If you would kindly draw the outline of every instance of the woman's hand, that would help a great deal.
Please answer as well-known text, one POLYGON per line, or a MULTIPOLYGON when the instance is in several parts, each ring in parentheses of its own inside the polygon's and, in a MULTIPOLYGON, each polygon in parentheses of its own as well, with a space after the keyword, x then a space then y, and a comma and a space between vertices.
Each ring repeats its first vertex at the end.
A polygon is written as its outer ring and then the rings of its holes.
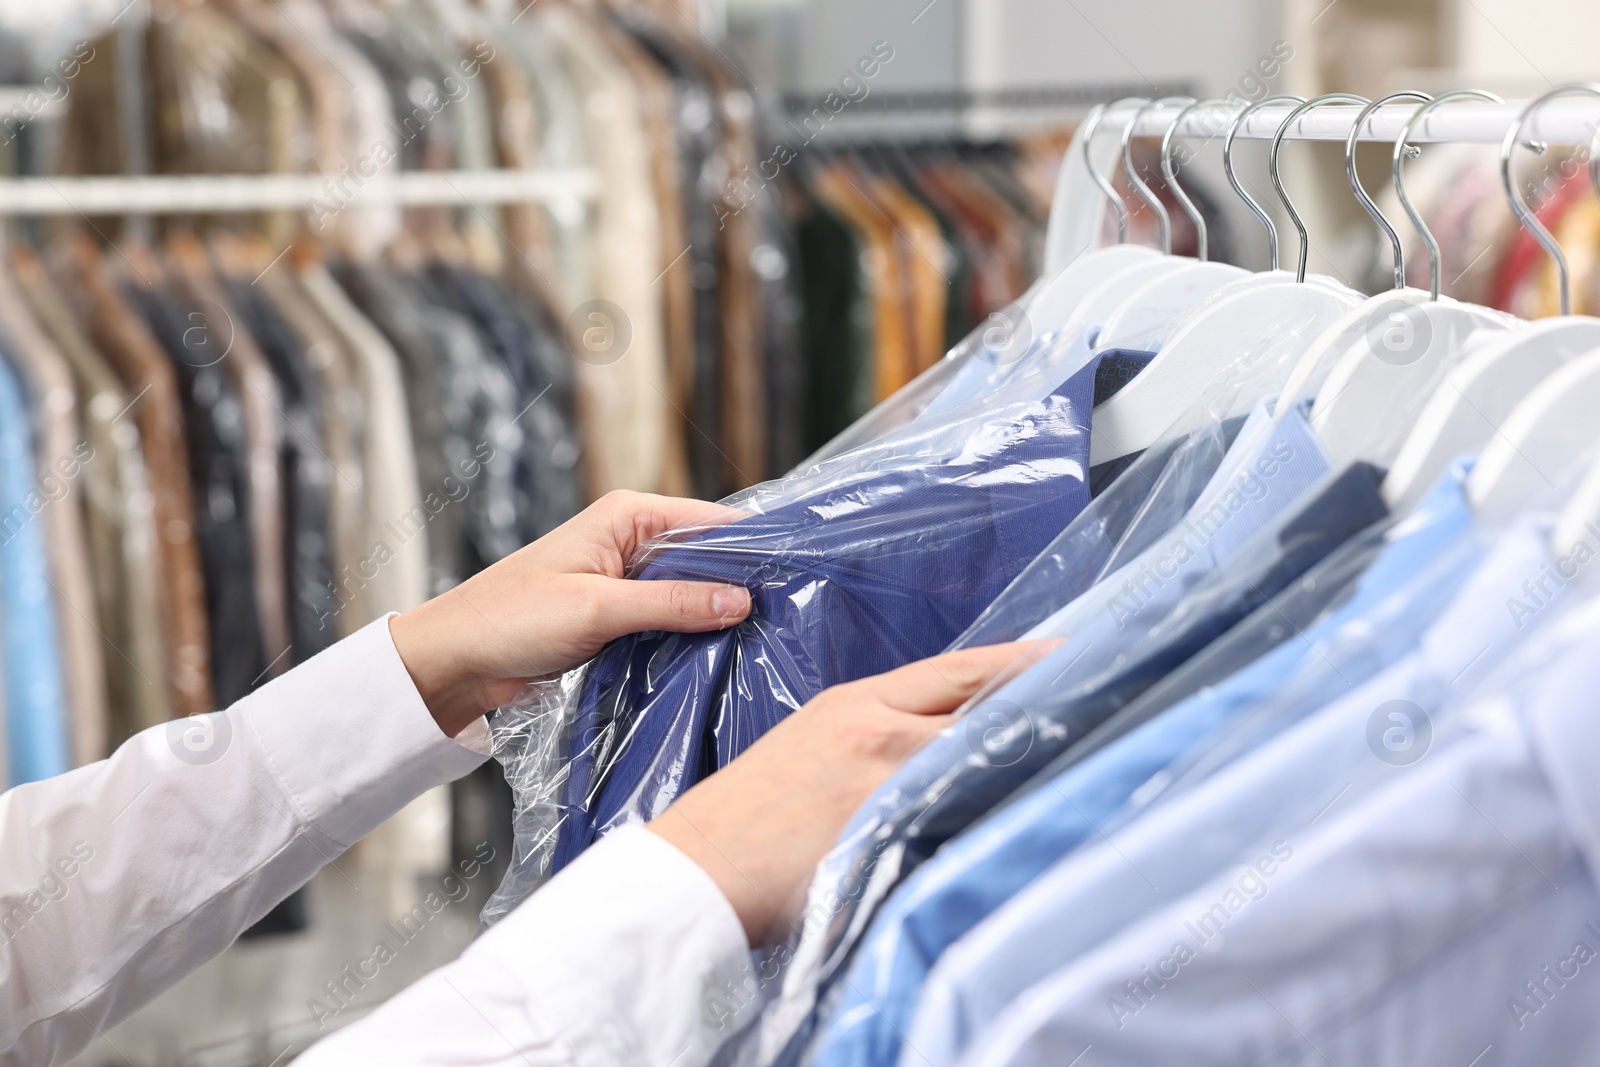
POLYGON ((508 703, 527 681, 551 677, 588 660, 613 638, 640 631, 704 632, 725 628, 744 620, 750 611, 750 593, 741 587, 678 581, 631 581, 623 575, 636 548, 674 528, 722 526, 743 516, 743 512, 713 503, 618 491, 609 494, 555 530, 420 607, 390 619, 390 631, 403 662, 440 728, 451 738, 485 712, 508 703))
POLYGON ((772 729, 735 760, 685 793, 648 827, 704 867, 731 903, 754 947, 772 942, 801 907, 813 870, 858 806, 912 754, 952 720, 951 713, 1020 655, 1041 655, 1051 642, 1028 642, 963 650, 914 663, 884 674, 829 688, 772 729))

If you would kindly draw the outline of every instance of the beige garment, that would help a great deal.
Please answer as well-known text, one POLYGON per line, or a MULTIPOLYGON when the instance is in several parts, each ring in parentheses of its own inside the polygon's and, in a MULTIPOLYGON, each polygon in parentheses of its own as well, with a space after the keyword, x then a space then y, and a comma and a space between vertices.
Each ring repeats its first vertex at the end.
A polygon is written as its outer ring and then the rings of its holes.
POLYGON ((695 368, 694 299, 688 243, 682 197, 676 123, 676 98, 668 76, 658 61, 609 18, 596 17, 591 22, 633 77, 650 145, 651 178, 660 224, 661 267, 656 283, 660 290, 671 409, 666 472, 669 480, 664 491, 675 496, 690 496, 688 439, 695 432, 688 413, 692 410, 695 368))
POLYGON ((246 440, 246 468, 255 592, 269 677, 291 665, 284 656, 290 646, 285 540, 285 505, 280 463, 283 436, 282 405, 276 380, 266 360, 213 277, 205 251, 194 237, 183 235, 170 242, 168 260, 177 289, 210 319, 214 311, 219 321, 210 324, 217 337, 228 337, 228 347, 222 359, 241 400, 246 440))
POLYGON ((11 352, 39 410, 36 456, 40 490, 48 502, 42 513, 48 556, 49 578, 55 598, 68 705, 74 766, 80 766, 108 756, 107 696, 103 650, 94 619, 97 613, 80 478, 93 456, 81 432, 77 397, 71 370, 60 350, 48 339, 4 273, 0 271, 0 329, 13 342, 11 352))
POLYGON ((366 587, 372 618, 390 611, 407 611, 427 600, 428 518, 416 470, 415 452, 399 359, 385 337, 360 312, 321 264, 306 264, 297 271, 302 291, 338 334, 359 367, 364 411, 365 499, 364 539, 368 558, 384 560, 366 587))
POLYGON ((366 537, 365 413, 357 369, 338 334, 314 307, 291 276, 287 265, 281 262, 265 271, 256 283, 305 347, 306 361, 316 376, 321 390, 325 440, 333 478, 330 487, 329 518, 338 636, 347 636, 375 615, 369 603, 362 571, 367 545, 366 537))
POLYGON ((271 43, 299 74, 310 96, 315 168, 327 176, 323 194, 312 206, 311 223, 318 236, 339 242, 346 250, 363 257, 375 255, 400 229, 400 213, 395 207, 346 206, 366 183, 397 171, 399 160, 388 95, 380 76, 367 59, 333 29, 326 12, 312 0, 231 0, 231 8, 248 26, 271 43))
POLYGON ((86 438, 94 451, 94 459, 85 465, 83 495, 108 691, 110 746, 139 730, 173 718, 173 706, 166 682, 167 662, 158 586, 159 560, 156 554, 155 514, 138 431, 127 394, 114 372, 82 332, 33 252, 19 249, 10 256, 10 274, 35 317, 69 363, 76 381, 86 438))
POLYGON ((608 326, 615 331, 620 324, 603 322, 604 309, 584 309, 586 313, 567 322, 576 358, 577 405, 583 436, 587 491, 592 498, 617 488, 662 492, 677 481, 671 472, 668 382, 662 323, 662 294, 656 280, 661 264, 660 223, 650 179, 649 148, 635 90, 627 73, 579 14, 558 5, 534 7, 524 18, 538 21, 528 32, 543 32, 559 43, 582 99, 588 122, 590 158, 602 184, 597 209, 594 267, 595 296, 620 310, 632 338, 622 356, 586 343, 586 336, 603 336, 608 326))

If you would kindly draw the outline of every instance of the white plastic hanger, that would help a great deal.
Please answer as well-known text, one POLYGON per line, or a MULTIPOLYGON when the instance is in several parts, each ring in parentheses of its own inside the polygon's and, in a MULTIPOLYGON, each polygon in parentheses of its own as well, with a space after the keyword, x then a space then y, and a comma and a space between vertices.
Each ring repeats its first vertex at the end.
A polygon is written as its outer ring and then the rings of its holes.
MULTIPOLYGON (((1478 345, 1469 359, 1452 372, 1445 385, 1430 400, 1385 481, 1382 491, 1393 507, 1410 507, 1454 457, 1480 451, 1520 400, 1561 365, 1600 346, 1600 319, 1572 316, 1568 268, 1563 250, 1524 201, 1512 176, 1512 153, 1528 116, 1545 101, 1556 97, 1578 95, 1600 96, 1600 87, 1562 86, 1530 104, 1510 130, 1501 144, 1500 169, 1502 184, 1513 212, 1547 251, 1557 266, 1562 314, 1478 345)), ((1600 196, 1600 161, 1591 145, 1589 174, 1596 193, 1600 196)))
POLYGON ((1403 442, 1406 430, 1449 370, 1464 358, 1468 339, 1486 330, 1506 330, 1516 321, 1508 316, 1462 303, 1439 300, 1440 259, 1438 247, 1426 225, 1405 194, 1402 171, 1411 129, 1429 112, 1447 102, 1469 98, 1499 102, 1497 96, 1473 90, 1449 92, 1419 106, 1403 127, 1391 158, 1399 200, 1430 251, 1431 295, 1427 302, 1398 301, 1375 308, 1363 335, 1335 364, 1316 395, 1310 420, 1335 467, 1360 460, 1388 467, 1403 442))
MULTIPOLYGON (((1221 382, 1230 388, 1221 417, 1245 413, 1259 399, 1278 393, 1292 365, 1269 356, 1297 331, 1309 337, 1319 333, 1361 298, 1355 292, 1330 281, 1320 284, 1306 283, 1307 235, 1291 205, 1290 210, 1302 236, 1300 268, 1296 274, 1276 273, 1239 282, 1236 290, 1212 299, 1183 322, 1147 368, 1095 411, 1091 463, 1102 463, 1154 445, 1199 398, 1221 382)), ((1276 231, 1265 211, 1239 186, 1229 165, 1229 180, 1268 228, 1274 270, 1277 264, 1276 231)), ((1275 187, 1284 195, 1277 173, 1277 150, 1287 127, 1307 106, 1299 100, 1300 105, 1280 127, 1269 162, 1275 187)), ((1246 117, 1257 107, 1279 101, 1275 98, 1242 110, 1224 144, 1224 164, 1230 163, 1231 140, 1246 117)), ((1313 104, 1342 100, 1366 103, 1363 99, 1336 95, 1317 99, 1313 104)))

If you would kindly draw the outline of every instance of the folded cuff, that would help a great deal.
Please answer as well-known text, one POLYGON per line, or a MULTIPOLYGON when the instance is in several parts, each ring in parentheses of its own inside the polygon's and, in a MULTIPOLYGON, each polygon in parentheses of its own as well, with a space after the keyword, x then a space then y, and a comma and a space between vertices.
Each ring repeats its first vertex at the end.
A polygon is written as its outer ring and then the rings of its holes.
POLYGON ((575 1062, 583 1067, 612 1067, 620 1063, 672 1064, 676 1067, 702 1067, 734 1032, 758 994, 744 931, 729 902, 704 870, 668 842, 640 825, 612 831, 470 947, 465 958, 485 954, 506 971, 518 975, 526 992, 529 1017, 537 1028, 560 1036, 575 1062), (572 961, 568 966, 551 966, 551 961, 572 961))

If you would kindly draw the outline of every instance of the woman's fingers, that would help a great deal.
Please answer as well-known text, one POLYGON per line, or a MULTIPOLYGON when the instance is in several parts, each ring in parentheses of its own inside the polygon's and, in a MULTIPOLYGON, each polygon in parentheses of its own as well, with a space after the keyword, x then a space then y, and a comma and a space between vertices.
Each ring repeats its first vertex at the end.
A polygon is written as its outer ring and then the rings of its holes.
POLYGON ((965 649, 922 660, 859 682, 887 705, 901 711, 921 715, 951 713, 1009 665, 1023 658, 1035 659, 1054 644, 1046 641, 1025 641, 965 649))

